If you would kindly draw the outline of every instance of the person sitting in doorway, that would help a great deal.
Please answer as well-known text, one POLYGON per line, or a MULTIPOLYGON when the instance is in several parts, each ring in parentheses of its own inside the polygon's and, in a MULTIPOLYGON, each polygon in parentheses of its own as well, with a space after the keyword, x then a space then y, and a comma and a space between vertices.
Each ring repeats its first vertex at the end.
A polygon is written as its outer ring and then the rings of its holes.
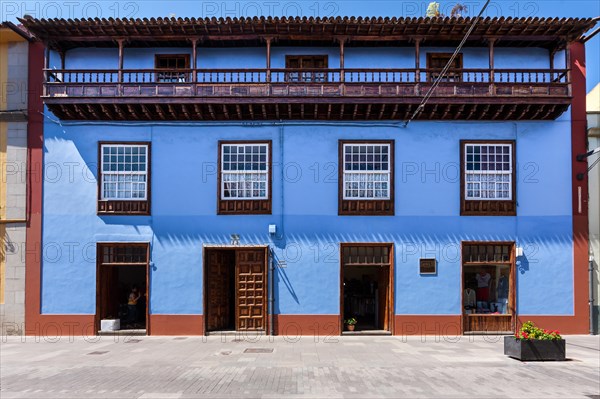
POLYGON ((128 297, 128 313, 127 324, 135 325, 137 321, 137 303, 141 296, 137 286, 134 285, 128 297))

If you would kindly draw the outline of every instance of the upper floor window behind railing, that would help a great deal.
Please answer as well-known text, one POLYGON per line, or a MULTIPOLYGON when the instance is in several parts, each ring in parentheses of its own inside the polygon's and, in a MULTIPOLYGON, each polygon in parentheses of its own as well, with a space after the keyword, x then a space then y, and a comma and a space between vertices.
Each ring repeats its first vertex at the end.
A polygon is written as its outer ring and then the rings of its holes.
MULTIPOLYGON (((427 76, 428 81, 435 81, 439 76, 441 72, 450 60, 452 56, 452 53, 427 53, 427 69, 432 71, 427 76)), ((442 82, 461 82, 463 79, 462 75, 463 63, 463 58, 461 52, 455 57, 446 74, 441 79, 442 82)))
POLYGON ((174 83, 181 82, 185 82, 189 80, 188 73, 184 71, 177 71, 180 70, 186 70, 190 68, 190 56, 186 54, 157 54, 155 57, 155 67, 158 71, 156 76, 157 82, 174 83))
POLYGON ((328 80, 327 71, 310 71, 313 69, 324 69, 328 68, 328 55, 304 55, 298 56, 286 55, 286 69, 296 70, 287 72, 286 79, 289 82, 324 82, 328 80))

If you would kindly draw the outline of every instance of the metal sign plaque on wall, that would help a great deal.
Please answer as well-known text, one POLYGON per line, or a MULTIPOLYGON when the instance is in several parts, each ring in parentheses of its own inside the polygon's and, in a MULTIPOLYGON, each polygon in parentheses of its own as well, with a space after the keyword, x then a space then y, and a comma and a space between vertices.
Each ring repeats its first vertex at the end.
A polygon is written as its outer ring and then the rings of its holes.
POLYGON ((436 259, 434 258, 421 258, 420 261, 420 274, 436 274, 436 259))

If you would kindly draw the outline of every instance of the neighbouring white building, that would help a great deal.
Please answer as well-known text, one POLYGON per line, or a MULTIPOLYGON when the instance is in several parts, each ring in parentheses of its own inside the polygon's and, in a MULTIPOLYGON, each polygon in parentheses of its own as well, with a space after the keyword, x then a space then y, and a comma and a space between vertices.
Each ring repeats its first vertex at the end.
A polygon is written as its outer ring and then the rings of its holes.
POLYGON ((24 251, 26 232, 26 188, 27 148, 28 46, 28 41, 7 27, 1 26, 0 31, 0 245, 0 334, 20 334, 24 323, 25 289, 25 266, 24 251))

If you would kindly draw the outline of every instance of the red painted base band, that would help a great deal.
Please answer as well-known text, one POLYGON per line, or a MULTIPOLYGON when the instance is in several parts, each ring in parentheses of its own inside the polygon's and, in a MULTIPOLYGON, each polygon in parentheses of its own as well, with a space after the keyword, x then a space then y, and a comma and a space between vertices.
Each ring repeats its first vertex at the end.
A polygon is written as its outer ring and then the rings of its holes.
POLYGON ((94 315, 37 315, 26 320, 25 327, 23 331, 24 335, 42 337, 50 339, 53 337, 60 337, 79 336, 90 337, 96 335, 94 319, 94 315))
POLYGON ((204 328, 203 315, 164 315, 154 314, 150 316, 149 335, 186 335, 191 336, 204 334, 204 328))
POLYGON ((461 335, 461 315, 395 315, 394 335, 404 336, 409 335, 425 335, 454 336, 461 335))
POLYGON ((289 337, 317 335, 318 336, 335 336, 340 335, 340 319, 339 315, 274 315, 274 331, 275 335, 280 335, 289 337))
MULTIPOLYGON (((50 340, 54 337, 71 337, 76 336, 91 337, 96 335, 94 324, 94 315, 41 315, 32 320, 28 321, 23 333, 28 336, 35 336, 50 340)), ((394 335, 400 336, 417 335, 441 336, 452 337, 461 335, 461 315, 395 315, 394 335)), ((309 336, 336 336, 341 334, 338 315, 274 315, 275 335, 288 337, 309 336)), ((149 335, 158 336, 162 335, 169 336, 177 335, 190 336, 204 335, 204 320, 202 315, 150 315, 149 335)), ((533 321, 539 328, 554 330, 559 330, 561 334, 588 334, 588 326, 585 320, 571 316, 545 316, 523 315, 517 317, 518 327, 528 321, 533 321)))

